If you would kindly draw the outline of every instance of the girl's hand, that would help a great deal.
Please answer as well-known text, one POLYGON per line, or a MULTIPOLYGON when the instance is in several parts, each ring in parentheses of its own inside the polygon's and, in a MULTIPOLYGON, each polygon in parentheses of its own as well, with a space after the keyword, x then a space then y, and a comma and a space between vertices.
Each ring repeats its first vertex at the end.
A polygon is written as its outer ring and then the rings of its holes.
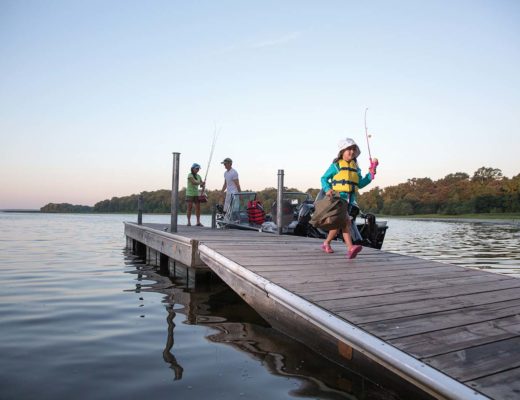
POLYGON ((327 191, 326 194, 327 196, 332 197, 334 193, 333 189, 331 189, 327 191))

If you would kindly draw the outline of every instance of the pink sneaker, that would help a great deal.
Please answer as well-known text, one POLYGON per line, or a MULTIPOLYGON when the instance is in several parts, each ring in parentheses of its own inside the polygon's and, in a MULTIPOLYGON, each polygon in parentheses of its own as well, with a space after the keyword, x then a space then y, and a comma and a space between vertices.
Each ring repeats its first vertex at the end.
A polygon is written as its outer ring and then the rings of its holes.
POLYGON ((331 248, 330 244, 326 243, 324 243, 321 245, 321 249, 326 253, 334 253, 333 249, 331 248))
POLYGON ((362 248, 362 246, 360 245, 354 245, 348 250, 347 254, 347 258, 350 259, 352 259, 356 257, 359 252, 361 252, 362 248))

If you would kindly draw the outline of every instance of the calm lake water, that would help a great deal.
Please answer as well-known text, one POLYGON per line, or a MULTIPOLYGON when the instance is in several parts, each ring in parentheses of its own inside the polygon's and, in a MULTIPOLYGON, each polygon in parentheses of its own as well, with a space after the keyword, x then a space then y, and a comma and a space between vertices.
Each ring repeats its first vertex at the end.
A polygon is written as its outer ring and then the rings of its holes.
MULTIPOLYGON (((136 221, 135 215, 87 215, 0 213, 0 355, 0 395, 1 399, 200 399, 396 399, 392 392, 350 371, 342 370, 300 344, 270 328, 251 308, 222 284, 214 282, 193 290, 160 274, 124 249, 123 221, 136 221)), ((425 222, 389 219, 389 228, 383 249, 512 275, 520 277, 520 226, 470 223, 425 222)), ((144 222, 169 222, 169 215, 152 216, 144 215, 144 222)), ((209 226, 209 217, 205 215, 202 222, 209 226)), ((185 224, 184 216, 179 217, 179 224, 185 224)))

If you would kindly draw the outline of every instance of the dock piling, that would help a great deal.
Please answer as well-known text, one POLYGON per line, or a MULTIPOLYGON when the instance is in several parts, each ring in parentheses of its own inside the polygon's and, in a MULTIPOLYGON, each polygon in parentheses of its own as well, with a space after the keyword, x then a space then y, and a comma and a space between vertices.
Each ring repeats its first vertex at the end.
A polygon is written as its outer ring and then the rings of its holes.
POLYGON ((141 193, 138 197, 138 225, 142 225, 142 221, 143 205, 143 196, 141 193))
POLYGON ((278 173, 278 185, 277 194, 276 219, 277 231, 278 235, 282 235, 282 216, 283 218, 282 211, 283 192, 284 186, 284 170, 279 168, 278 173))
POLYGON ((179 169, 180 153, 176 152, 173 152, 173 164, 172 181, 171 204, 171 215, 170 232, 175 233, 177 232, 178 208, 178 203, 179 181, 179 169))

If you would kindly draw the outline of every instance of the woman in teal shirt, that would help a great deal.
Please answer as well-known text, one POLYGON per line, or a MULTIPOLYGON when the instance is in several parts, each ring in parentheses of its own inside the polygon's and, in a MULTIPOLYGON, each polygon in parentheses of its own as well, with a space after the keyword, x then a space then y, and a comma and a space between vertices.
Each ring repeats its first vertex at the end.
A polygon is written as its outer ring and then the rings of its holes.
POLYGON ((195 212, 197 221, 196 226, 203 226, 200 221, 200 212, 199 189, 199 185, 202 189, 206 183, 202 179, 198 173, 200 169, 200 164, 195 163, 191 166, 191 170, 187 178, 186 198, 187 208, 187 226, 191 226, 191 217, 193 204, 195 204, 195 212))

